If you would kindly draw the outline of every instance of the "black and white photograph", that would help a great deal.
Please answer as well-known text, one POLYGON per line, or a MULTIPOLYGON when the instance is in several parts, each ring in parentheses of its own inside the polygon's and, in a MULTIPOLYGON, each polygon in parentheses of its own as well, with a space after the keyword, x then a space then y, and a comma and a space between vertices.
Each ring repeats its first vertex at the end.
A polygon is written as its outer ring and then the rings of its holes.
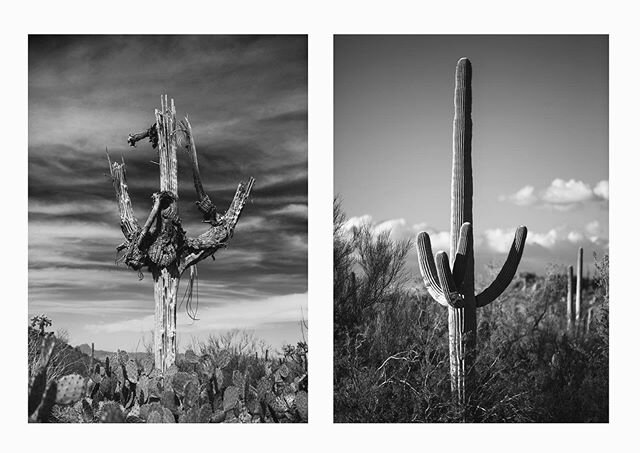
POLYGON ((341 423, 590 423, 609 423, 609 35, 335 35, 334 42, 334 202, 333 210, 334 422, 341 423))
POLYGON ((306 423, 308 419, 307 140, 307 35, 36 35, 28 37, 28 319, 28 422, 38 423, 306 423))

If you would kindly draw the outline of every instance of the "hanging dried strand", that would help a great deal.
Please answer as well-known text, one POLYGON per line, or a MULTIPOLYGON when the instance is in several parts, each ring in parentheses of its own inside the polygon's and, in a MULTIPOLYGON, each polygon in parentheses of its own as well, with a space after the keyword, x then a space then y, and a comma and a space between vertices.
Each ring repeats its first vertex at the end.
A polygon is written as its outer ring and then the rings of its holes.
POLYGON ((197 266, 195 265, 190 267, 190 274, 188 284, 179 306, 180 308, 185 303, 185 309, 188 316, 193 320, 198 320, 197 315, 198 308, 199 304, 198 289, 198 281, 197 266), (196 305, 194 310, 193 306, 193 296, 194 282, 196 290, 195 289, 196 305))

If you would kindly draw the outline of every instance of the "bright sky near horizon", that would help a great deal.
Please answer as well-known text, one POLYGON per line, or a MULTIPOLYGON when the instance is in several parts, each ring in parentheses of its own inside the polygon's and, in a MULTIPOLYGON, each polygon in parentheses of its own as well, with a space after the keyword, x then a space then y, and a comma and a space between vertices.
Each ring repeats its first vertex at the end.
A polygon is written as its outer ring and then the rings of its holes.
MULTIPOLYGON (((235 328, 250 330, 275 347, 301 340, 299 322, 307 312, 307 36, 208 36, 31 36, 29 40, 29 316, 45 312, 53 321, 53 329, 67 329, 72 345, 94 342, 97 349, 143 351, 142 337, 150 343, 153 324, 153 282, 148 272, 140 282, 135 271, 114 263, 116 246, 122 242, 117 205, 108 172, 105 146, 113 158, 125 157, 128 183, 136 216, 143 221, 151 208, 150 195, 159 189, 155 152, 146 140, 134 148, 127 147, 127 133, 142 131, 151 125, 162 93, 174 98, 179 118, 188 115, 194 130, 204 187, 220 209, 226 209, 239 182, 252 175, 257 181, 228 248, 216 253, 216 261, 208 260, 198 265, 199 322, 189 320, 182 305, 178 313, 178 341, 183 350, 194 338, 235 328)), ((206 230, 193 203, 196 199, 190 168, 183 154, 179 154, 180 212, 186 232, 193 236, 206 230)))
MULTIPOLYGON (((474 194, 474 234, 478 267, 488 263, 502 264, 517 225, 527 225, 529 234, 520 270, 542 273, 549 263, 562 265, 575 264, 578 247, 584 247, 586 264, 593 263, 593 253, 608 253, 609 235, 608 206, 608 36, 453 36, 351 36, 337 36, 334 41, 334 188, 352 225, 368 221, 381 230, 391 230, 394 238, 414 238, 421 229, 430 232, 435 249, 448 250, 454 77, 456 61, 463 56, 470 58, 473 69, 473 134, 472 151, 474 194)), ((417 274, 417 265, 413 249, 408 262, 417 274)))

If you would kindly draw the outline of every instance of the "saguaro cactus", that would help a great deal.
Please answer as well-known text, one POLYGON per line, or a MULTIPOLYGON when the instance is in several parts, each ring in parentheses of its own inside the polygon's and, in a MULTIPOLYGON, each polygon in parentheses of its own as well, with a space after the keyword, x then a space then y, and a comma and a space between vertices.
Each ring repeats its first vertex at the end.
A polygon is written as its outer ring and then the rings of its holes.
POLYGON ((134 147, 138 141, 148 137, 153 148, 157 148, 160 173, 160 191, 152 194, 153 206, 143 226, 139 224, 134 214, 126 180, 125 164, 108 161, 119 208, 121 229, 126 240, 116 249, 124 252, 122 259, 128 266, 140 273, 142 268, 147 267, 153 276, 154 284, 155 310, 154 345, 156 369, 164 371, 176 361, 176 311, 179 280, 184 271, 189 268, 193 276, 195 272, 195 265, 228 244, 254 183, 253 177, 239 184, 235 195, 228 210, 220 215, 208 195, 204 191, 200 177, 195 144, 190 123, 186 117, 183 122, 177 123, 174 101, 169 105, 166 95, 161 97, 161 108, 155 111, 156 122, 147 130, 141 133, 128 135, 128 143, 134 147), (203 222, 210 224, 208 230, 196 237, 188 237, 182 227, 178 209, 177 151, 180 141, 191 160, 194 183, 198 198, 196 205, 203 215, 203 222))
POLYGON ((584 248, 580 247, 578 253, 577 262, 576 283, 575 306, 575 321, 576 333, 580 335, 582 328, 582 286, 583 264, 583 249, 584 248))
POLYGON ((450 260, 446 252, 438 252, 434 260, 429 236, 425 231, 419 234, 417 240, 419 267, 428 291, 437 302, 448 308, 448 319, 451 389, 454 397, 458 403, 466 403, 473 381, 473 363, 475 358, 476 336, 476 308, 484 306, 495 300, 508 286, 515 274, 524 249, 527 232, 526 226, 520 226, 517 230, 506 261, 494 281, 482 292, 475 294, 472 222, 472 176, 471 153, 471 64, 468 58, 462 58, 457 63, 455 81, 453 136, 453 153, 451 199, 451 219, 450 260))
POLYGON ((575 313, 574 315, 573 294, 573 266, 568 266, 567 273, 567 293, 566 308, 567 328, 567 332, 570 333, 573 331, 574 319, 575 313))

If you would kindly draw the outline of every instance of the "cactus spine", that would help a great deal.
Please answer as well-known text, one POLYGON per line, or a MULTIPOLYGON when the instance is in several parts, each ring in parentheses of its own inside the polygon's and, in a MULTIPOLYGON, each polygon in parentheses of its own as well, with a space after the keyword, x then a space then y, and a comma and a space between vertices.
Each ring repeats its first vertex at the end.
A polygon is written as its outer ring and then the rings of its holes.
POLYGON ((574 315, 573 294, 573 266, 568 266, 567 273, 567 297, 566 304, 567 332, 570 333, 573 331, 574 319, 575 313, 574 315))
POLYGON ((476 309, 492 302, 507 288, 515 274, 524 249, 527 232, 526 227, 520 226, 517 230, 506 261, 495 280, 481 293, 475 295, 472 223, 472 199, 473 193, 471 155, 472 124, 471 115, 471 64, 468 58, 461 58, 457 63, 455 81, 453 136, 453 161, 452 165, 450 259, 445 252, 438 252, 434 260, 429 236, 425 231, 419 234, 417 240, 418 261, 425 284, 432 297, 439 303, 448 308, 448 319, 451 389, 454 399, 461 404, 467 403, 473 384, 473 366, 476 344, 476 309))

